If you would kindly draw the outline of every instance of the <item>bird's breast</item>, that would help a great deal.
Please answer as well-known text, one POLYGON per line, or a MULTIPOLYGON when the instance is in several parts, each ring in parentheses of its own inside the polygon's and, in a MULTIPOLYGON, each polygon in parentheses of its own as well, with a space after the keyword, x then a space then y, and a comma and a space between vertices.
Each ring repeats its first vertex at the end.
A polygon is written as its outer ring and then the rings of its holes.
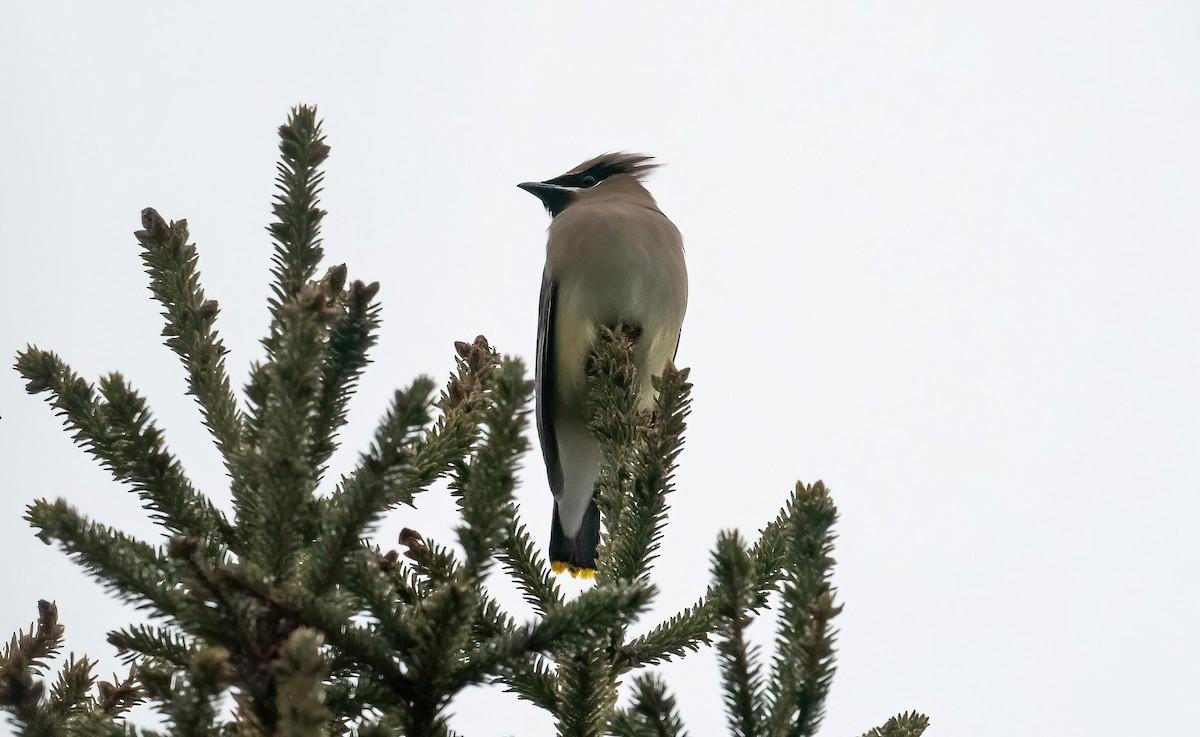
POLYGON ((548 252, 548 267, 558 286, 555 320, 556 371, 563 402, 582 407, 586 392, 586 361, 596 336, 596 325, 622 323, 641 327, 637 353, 640 372, 645 376, 661 373, 663 366, 673 356, 687 301, 687 279, 680 236, 674 226, 658 211, 640 207, 636 212, 604 212, 600 208, 570 218, 570 210, 552 224, 548 252))

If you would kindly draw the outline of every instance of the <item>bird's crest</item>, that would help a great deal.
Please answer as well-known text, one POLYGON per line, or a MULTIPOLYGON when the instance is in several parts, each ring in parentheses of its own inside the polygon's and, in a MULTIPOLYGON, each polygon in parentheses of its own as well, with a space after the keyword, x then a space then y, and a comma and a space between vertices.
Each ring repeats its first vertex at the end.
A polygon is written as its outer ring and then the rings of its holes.
POLYGON ((653 162, 653 157, 648 155, 624 152, 614 152, 602 154, 582 163, 566 174, 571 175, 589 173, 599 182, 612 175, 623 173, 632 175, 640 180, 647 174, 662 165, 653 162))

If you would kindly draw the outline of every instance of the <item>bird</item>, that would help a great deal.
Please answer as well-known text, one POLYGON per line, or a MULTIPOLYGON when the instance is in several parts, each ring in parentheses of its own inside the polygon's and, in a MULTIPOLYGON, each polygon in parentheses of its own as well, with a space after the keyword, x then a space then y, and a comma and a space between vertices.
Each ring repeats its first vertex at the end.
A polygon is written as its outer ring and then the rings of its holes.
POLYGON ((590 578, 596 574, 601 515, 592 494, 602 461, 600 443, 587 428, 591 417, 587 399, 587 362, 600 326, 625 325, 635 337, 638 409, 651 410, 656 399, 650 376, 660 374, 677 353, 689 293, 682 234, 660 209, 642 180, 659 165, 648 155, 618 152, 599 155, 556 177, 541 182, 523 182, 517 186, 539 198, 551 217, 539 301, 535 380, 535 418, 550 488, 554 498, 549 555, 552 571, 590 578))

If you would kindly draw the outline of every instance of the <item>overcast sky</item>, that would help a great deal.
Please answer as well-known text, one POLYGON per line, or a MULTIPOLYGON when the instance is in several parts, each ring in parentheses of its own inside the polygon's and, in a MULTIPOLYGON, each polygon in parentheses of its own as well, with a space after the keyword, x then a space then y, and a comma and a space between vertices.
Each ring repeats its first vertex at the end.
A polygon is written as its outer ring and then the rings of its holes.
MULTIPOLYGON (((1090 2, 810 2, 702 11, 701 4, 393 3, 352 11, 326 5, 246 3, 202 13, 176 5, 4 3, 0 16, 0 248, 7 275, 0 297, 0 351, 11 358, 27 341, 58 352, 88 379, 119 369, 146 395, 193 480, 228 509, 224 474, 160 329, 132 234, 146 205, 190 224, 209 297, 218 299, 235 385, 243 382, 265 328, 276 129, 296 102, 317 103, 332 147, 324 196, 327 264, 347 262, 352 278, 381 281, 385 323, 332 468, 350 469, 394 388, 422 372, 442 378, 452 369, 452 341, 485 334, 496 348, 532 360, 547 214, 516 182, 551 177, 604 150, 646 151, 667 164, 647 184, 685 236, 691 296, 678 359, 693 370, 695 404, 657 577, 662 592, 651 622, 693 601, 708 581, 708 555, 719 529, 737 527, 750 536, 776 513, 796 479, 827 481, 841 510, 835 579, 841 601, 839 663, 823 734, 853 736, 907 708, 931 715, 931 736, 1180 734, 1196 724, 1200 541, 1200 338, 1200 5, 1090 2)), ((5 555, 0 635, 29 624, 38 598, 57 599, 71 648, 115 665, 103 633, 134 618, 56 550, 38 543, 20 515, 35 496, 64 497, 97 519, 146 536, 155 534, 135 500, 71 444, 54 415, 7 368, 0 373, 0 537, 5 555)), ((552 733, 548 718, 510 696, 481 688, 458 699, 452 724, 468 736, 552 733)), ((708 651, 664 668, 694 737, 725 733, 715 660, 708 651)), ((385 547, 404 524, 446 540, 454 509, 445 494, 429 493, 380 528, 385 547)), ((538 540, 549 540, 550 498, 537 454, 531 454, 518 496, 538 540)))

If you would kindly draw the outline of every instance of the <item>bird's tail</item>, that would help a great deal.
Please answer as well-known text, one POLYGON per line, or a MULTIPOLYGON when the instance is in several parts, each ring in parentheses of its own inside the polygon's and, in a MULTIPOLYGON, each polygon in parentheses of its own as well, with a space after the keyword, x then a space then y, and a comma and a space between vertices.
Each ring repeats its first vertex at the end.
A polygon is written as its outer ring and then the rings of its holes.
POLYGON ((596 503, 592 499, 587 507, 580 529, 573 537, 567 537, 564 532, 559 517, 557 500, 554 506, 549 554, 552 570, 557 573, 567 571, 574 577, 594 578, 596 570, 597 551, 600 533, 600 515, 596 503))

